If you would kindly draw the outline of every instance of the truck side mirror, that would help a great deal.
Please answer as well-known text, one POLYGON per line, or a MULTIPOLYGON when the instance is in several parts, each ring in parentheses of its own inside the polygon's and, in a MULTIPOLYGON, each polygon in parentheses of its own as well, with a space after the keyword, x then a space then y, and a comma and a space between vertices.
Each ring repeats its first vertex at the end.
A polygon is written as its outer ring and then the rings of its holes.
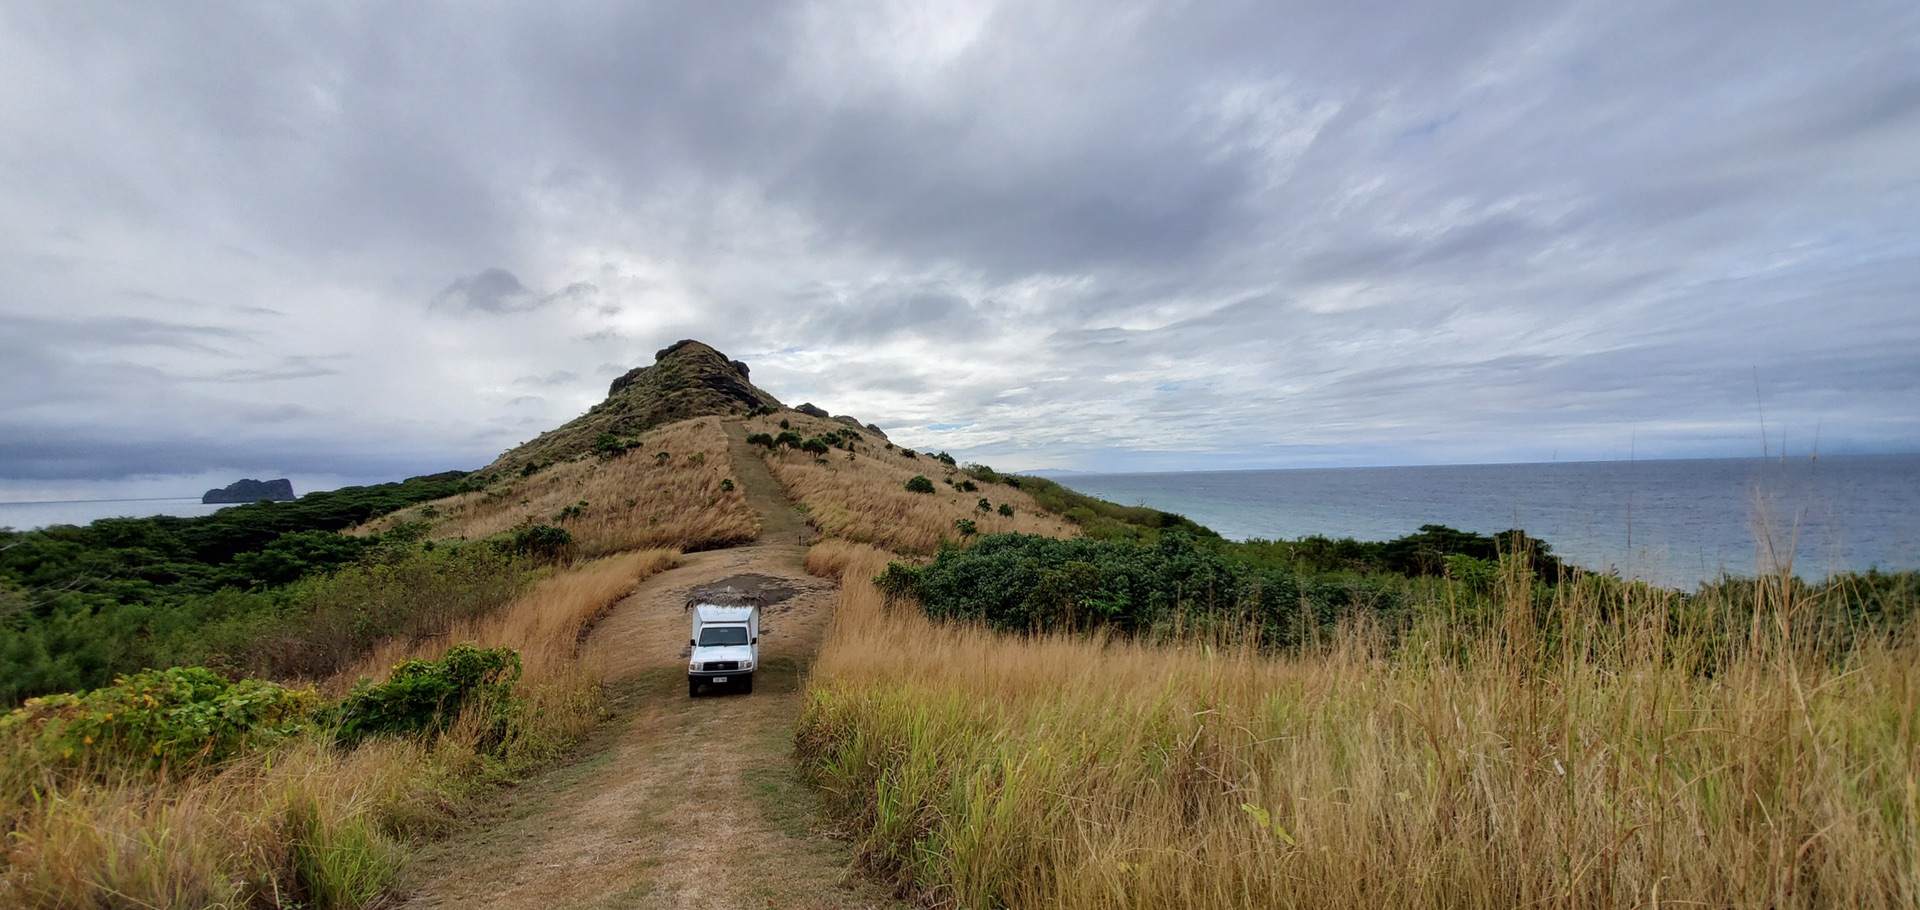
POLYGON ((752 638, 751 643, 756 644, 758 640, 757 636, 756 636, 752 638))
POLYGON ((697 642, 694 639, 690 638, 689 643, 690 646, 696 646, 697 642))

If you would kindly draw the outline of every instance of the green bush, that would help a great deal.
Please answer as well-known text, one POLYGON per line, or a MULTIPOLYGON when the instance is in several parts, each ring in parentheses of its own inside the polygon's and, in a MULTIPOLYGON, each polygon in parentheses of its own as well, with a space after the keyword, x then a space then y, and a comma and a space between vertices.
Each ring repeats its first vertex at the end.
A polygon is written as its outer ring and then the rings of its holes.
POLYGON ((967 518, 955 519, 954 525, 956 530, 963 536, 968 537, 976 535, 978 531, 977 523, 973 520, 967 518))
POLYGON ((509 543, 510 549, 515 553, 549 561, 563 560, 572 550, 573 540, 571 534, 564 529, 547 525, 534 525, 516 530, 509 543))
POLYGON ((443 732, 467 706, 474 705, 487 712, 487 740, 497 743, 504 737, 514 704, 511 688, 522 670, 518 653, 509 648, 483 649, 468 643, 451 647, 440 661, 408 660, 396 665, 388 681, 377 685, 363 681, 324 717, 335 727, 336 738, 344 745, 352 745, 370 736, 443 732))
POLYGON ((1003 502, 998 508, 998 514, 1005 517, 1011 517, 1016 513, 1011 505, 1003 502))
POLYGON ((145 768, 183 774, 273 744, 304 729, 317 698, 311 690, 288 689, 263 679, 244 679, 233 683, 206 667, 179 667, 121 677, 109 687, 32 699, 0 719, 0 747, 40 766, 76 768, 94 772, 128 768, 145 768))
POLYGON ((923 475, 916 475, 905 482, 905 489, 909 492, 928 494, 934 493, 935 489, 931 481, 923 475))
POLYGON ((930 566, 895 580, 935 618, 979 620, 1009 631, 1109 627, 1123 633, 1163 633, 1183 624, 1186 628, 1253 629, 1264 646, 1285 648, 1328 636, 1344 615, 1369 610, 1388 632, 1404 628, 1409 615, 1398 587, 1348 578, 1307 578, 1287 571, 1236 564, 1188 534, 1171 530, 1150 546, 1118 541, 1062 540, 1035 535, 999 534, 982 537, 968 549, 943 551, 930 566))
POLYGON ((991 513, 993 506, 987 498, 983 497, 978 500, 976 506, 976 510, 982 513, 991 513))
POLYGON ((973 480, 963 480, 953 484, 956 490, 962 492, 978 492, 978 486, 973 480))
POLYGON ((825 455, 832 447, 826 439, 817 436, 806 439, 799 447, 804 452, 816 455, 825 455))
POLYGON ((720 489, 725 492, 731 492, 735 490, 735 482, 730 478, 724 478, 720 483, 720 489))
POLYGON ((753 445, 759 445, 769 449, 773 448, 775 443, 774 438, 771 434, 765 433, 754 433, 746 436, 746 443, 753 445))
POLYGON ((638 444, 637 440, 624 439, 610 432, 603 432, 596 437, 591 446, 591 452, 603 459, 610 459, 621 455, 638 444))
POLYGON ((792 448, 799 448, 803 443, 803 439, 797 432, 789 431, 783 431, 774 438, 774 444, 778 446, 792 448))

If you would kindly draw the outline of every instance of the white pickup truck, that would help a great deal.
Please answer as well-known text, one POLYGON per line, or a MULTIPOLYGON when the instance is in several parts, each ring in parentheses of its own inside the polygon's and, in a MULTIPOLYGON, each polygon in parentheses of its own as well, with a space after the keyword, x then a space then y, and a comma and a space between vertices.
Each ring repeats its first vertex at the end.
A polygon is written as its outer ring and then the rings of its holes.
POLYGON ((752 692, 753 677, 758 661, 758 641, 760 633, 760 606, 756 603, 737 605, 689 602, 689 611, 692 615, 688 675, 688 692, 690 697, 696 696, 702 683, 714 686, 734 684, 747 694, 752 692))

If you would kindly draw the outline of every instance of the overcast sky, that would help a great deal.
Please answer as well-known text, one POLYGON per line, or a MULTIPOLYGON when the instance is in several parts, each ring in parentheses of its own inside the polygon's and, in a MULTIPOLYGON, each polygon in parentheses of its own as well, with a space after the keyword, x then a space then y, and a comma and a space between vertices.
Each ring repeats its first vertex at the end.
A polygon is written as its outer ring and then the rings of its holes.
POLYGON ((1920 3, 1893 2, 1289 3, 845 3, 17 3, 0 7, 0 499, 166 487, 245 475, 362 481, 480 464, 603 398, 609 380, 679 337, 700 338, 751 364, 753 381, 790 404, 808 401, 882 425, 897 441, 1011 469, 1146 470, 1755 455, 1762 449, 1831 453, 1920 450, 1920 3))

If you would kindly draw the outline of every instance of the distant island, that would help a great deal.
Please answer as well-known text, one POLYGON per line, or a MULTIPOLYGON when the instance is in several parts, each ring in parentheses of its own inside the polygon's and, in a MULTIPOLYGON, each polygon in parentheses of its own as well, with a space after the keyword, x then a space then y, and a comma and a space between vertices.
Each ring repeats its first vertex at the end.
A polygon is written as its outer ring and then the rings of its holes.
POLYGON ((294 501, 296 497, 289 479, 264 480, 242 479, 222 489, 211 489, 204 493, 201 500, 203 504, 221 504, 250 503, 264 500, 277 501, 294 501))

